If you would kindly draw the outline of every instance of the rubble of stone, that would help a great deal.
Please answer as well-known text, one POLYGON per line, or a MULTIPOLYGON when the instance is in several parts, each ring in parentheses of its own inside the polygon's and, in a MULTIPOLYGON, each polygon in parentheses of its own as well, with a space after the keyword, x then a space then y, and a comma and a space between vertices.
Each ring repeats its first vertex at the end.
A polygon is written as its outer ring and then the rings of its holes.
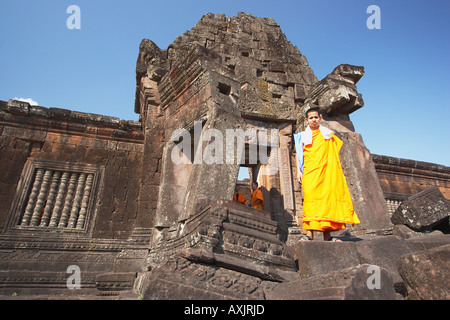
MULTIPOLYGON (((431 250, 442 250, 444 256, 449 254, 448 247, 450 235, 439 234, 421 235, 405 239, 395 236, 376 236, 364 239, 356 238, 348 238, 349 241, 345 241, 338 243, 329 243, 321 241, 303 242, 290 246, 299 265, 299 271, 303 278, 315 277, 320 278, 327 274, 337 273, 341 270, 355 268, 362 265, 372 265, 380 268, 390 280, 389 285, 377 290, 387 290, 380 299, 390 299, 391 292, 396 292, 395 299, 402 299, 406 298, 413 299, 420 298, 414 293, 420 283, 419 278, 423 276, 419 273, 414 274, 415 264, 428 263, 430 267, 435 261, 421 262, 420 258, 428 259, 427 253, 431 250), (411 262, 405 266, 404 259, 411 262), (412 263, 411 257, 417 257, 412 263)), ((448 266, 444 263, 439 263, 433 266, 437 271, 427 275, 433 285, 438 285, 437 289, 448 293, 449 283, 447 278, 448 266)), ((433 286, 428 286, 427 292, 424 288, 420 299, 434 299, 436 296, 432 290, 433 286)), ((360 295, 358 299, 370 299, 370 289, 366 295, 360 295)), ((366 274, 367 281, 371 274, 366 274)), ((294 292, 291 297, 296 297, 294 292)), ((383 275, 379 281, 383 281, 383 275)))
POLYGON ((450 282, 449 275, 450 269, 449 265, 450 255, 450 244, 430 249, 416 252, 400 257, 397 262, 398 269, 404 281, 409 299, 438 300, 450 300, 450 282))
MULTIPOLYGON (((364 67, 341 63, 320 82, 315 76, 306 58, 286 37, 273 19, 240 13, 235 17, 209 13, 164 50, 148 39, 141 41, 136 66, 135 112, 140 114, 140 121, 123 121, 110 117, 31 105, 18 101, 0 102, 0 153, 3 164, 0 173, 0 293, 4 295, 61 295, 117 299, 139 297, 149 299, 448 299, 448 271, 449 235, 442 225, 448 222, 448 196, 450 188, 450 168, 371 154, 355 129, 349 115, 365 105, 356 85, 364 73, 364 67), (344 141, 340 156, 354 206, 362 223, 336 235, 343 242, 299 241, 302 212, 302 189, 296 178, 296 157, 292 134, 304 128, 304 111, 310 107, 319 107, 323 113, 325 125, 344 141), (227 130, 250 132, 241 145, 245 155, 238 161, 229 161, 214 143, 226 136, 227 130), (250 181, 258 181, 264 196, 264 211, 232 202, 236 184, 246 188, 250 181), (77 274, 68 274, 74 265, 81 269, 80 290, 68 290, 68 278, 77 280, 77 274), (241 167, 249 169, 249 182, 236 182, 241 167), (443 195, 435 189, 423 191, 430 186, 440 186, 443 195), (265 150, 255 158, 249 150, 265 150), (187 161, 174 162, 174 156, 187 161)), ((233 142, 230 152, 238 158, 241 149, 233 142)))

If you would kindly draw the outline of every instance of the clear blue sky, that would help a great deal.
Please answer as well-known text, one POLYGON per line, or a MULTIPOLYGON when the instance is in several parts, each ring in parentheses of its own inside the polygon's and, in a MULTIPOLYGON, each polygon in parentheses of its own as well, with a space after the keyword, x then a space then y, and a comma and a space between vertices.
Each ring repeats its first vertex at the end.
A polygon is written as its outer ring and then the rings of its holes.
POLYGON ((233 17, 239 12, 246 12, 256 16, 274 18, 288 38, 307 58, 318 79, 322 79, 338 65, 344 63, 365 66, 366 73, 357 86, 365 101, 365 106, 351 115, 351 119, 370 151, 374 153, 442 164, 450 166, 450 39, 449 35, 450 0, 409 1, 405 0, 345 0, 341 1, 329 0, 256 1, 238 0, 217 1, 175 0, 164 1, 42 0, 38 1, 2 0, 0 4, 0 101, 15 98, 29 98, 46 107, 57 107, 113 116, 128 120, 137 120, 139 116, 134 113, 135 79, 135 65, 141 40, 148 37, 164 50, 179 35, 192 28, 205 13, 222 13, 233 17), (71 14, 65 12, 73 3, 81 8, 81 30, 68 30, 66 23, 71 14), (378 5, 381 11, 381 29, 368 30, 366 22, 371 15, 365 12, 370 5, 378 5))

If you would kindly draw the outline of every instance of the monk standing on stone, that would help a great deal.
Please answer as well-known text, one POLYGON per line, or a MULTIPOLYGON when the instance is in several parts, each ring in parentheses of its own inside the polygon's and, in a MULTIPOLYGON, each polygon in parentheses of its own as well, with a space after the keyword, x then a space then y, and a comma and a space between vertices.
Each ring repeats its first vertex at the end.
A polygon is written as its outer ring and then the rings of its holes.
POLYGON ((315 231, 323 232, 324 240, 333 241, 341 241, 335 237, 331 237, 330 232, 345 229, 345 223, 356 224, 360 222, 354 211, 352 202, 345 177, 342 170, 339 157, 339 151, 343 143, 332 131, 320 124, 322 120, 319 108, 312 108, 306 111, 306 121, 308 125, 305 131, 294 134, 295 147, 297 152, 298 162, 298 179, 302 186, 304 195, 303 208, 303 229, 307 230, 307 235, 302 237, 302 240, 313 240, 315 231))
POLYGON ((251 206, 256 209, 263 210, 264 200, 262 192, 258 187, 258 183, 256 182, 252 182, 252 190, 253 192, 251 198, 251 206))

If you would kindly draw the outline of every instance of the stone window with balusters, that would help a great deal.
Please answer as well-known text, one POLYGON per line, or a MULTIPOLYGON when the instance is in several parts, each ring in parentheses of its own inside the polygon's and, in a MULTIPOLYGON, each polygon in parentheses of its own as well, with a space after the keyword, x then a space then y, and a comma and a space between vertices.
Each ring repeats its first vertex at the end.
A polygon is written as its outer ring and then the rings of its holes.
POLYGON ((98 190, 103 171, 102 166, 30 159, 25 165, 16 192, 9 217, 8 229, 17 230, 45 230, 78 232, 85 233, 89 231, 89 227, 95 211, 98 190))

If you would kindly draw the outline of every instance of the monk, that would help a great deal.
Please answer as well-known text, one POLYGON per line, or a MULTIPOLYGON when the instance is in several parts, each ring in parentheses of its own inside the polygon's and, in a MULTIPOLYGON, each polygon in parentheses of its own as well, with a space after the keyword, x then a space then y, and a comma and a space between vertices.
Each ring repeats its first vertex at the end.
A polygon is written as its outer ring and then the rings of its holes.
POLYGON ((339 157, 339 151, 343 143, 332 131, 321 125, 322 118, 319 108, 311 108, 306 113, 307 130, 294 134, 295 147, 297 152, 298 162, 298 179, 302 186, 304 195, 303 210, 303 229, 307 230, 306 236, 302 236, 302 240, 313 240, 315 231, 323 232, 324 241, 340 241, 339 238, 331 237, 330 232, 344 229, 346 223, 356 224, 360 222, 354 211, 352 202, 345 177, 342 170, 339 157))
POLYGON ((238 202, 244 205, 245 205, 246 201, 246 199, 238 190, 237 185, 235 191, 235 192, 233 200, 234 202, 238 202))
POLYGON ((251 206, 256 209, 263 210, 264 200, 262 192, 258 187, 258 183, 256 182, 252 182, 252 190, 253 192, 251 198, 251 206))

